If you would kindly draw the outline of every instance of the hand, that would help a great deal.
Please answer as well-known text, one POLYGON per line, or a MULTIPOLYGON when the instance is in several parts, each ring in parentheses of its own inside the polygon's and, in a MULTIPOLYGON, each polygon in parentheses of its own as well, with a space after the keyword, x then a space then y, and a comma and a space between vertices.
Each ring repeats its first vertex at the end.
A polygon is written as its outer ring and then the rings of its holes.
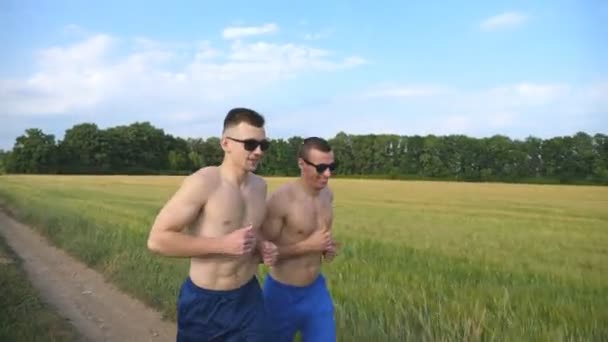
POLYGON ((262 256, 264 264, 270 267, 274 266, 277 260, 278 254, 278 247, 273 243, 269 241, 263 241, 261 246, 262 250, 262 256))
POLYGON ((251 224, 247 226, 239 229, 238 229, 227 235, 223 237, 222 241, 224 253, 230 255, 239 256, 250 253, 254 248, 256 244, 256 238, 251 224))
POLYGON ((330 245, 325 250, 323 253, 324 258, 327 262, 331 262, 337 254, 337 250, 339 246, 339 243, 333 240, 332 240, 330 245))
POLYGON ((309 247, 310 245, 311 250, 320 252, 324 252, 328 248, 330 247, 332 240, 330 231, 326 228, 322 228, 312 233, 308 239, 309 247))

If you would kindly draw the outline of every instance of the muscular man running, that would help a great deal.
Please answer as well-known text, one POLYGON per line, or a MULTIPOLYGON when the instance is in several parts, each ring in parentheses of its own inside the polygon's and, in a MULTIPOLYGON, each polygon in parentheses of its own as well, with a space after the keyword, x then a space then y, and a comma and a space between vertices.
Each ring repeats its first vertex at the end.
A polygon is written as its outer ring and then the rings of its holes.
POLYGON ((259 228, 265 218, 266 181, 253 173, 268 145, 265 134, 263 117, 255 111, 244 108, 234 108, 225 117, 221 145, 225 155, 221 165, 202 168, 186 178, 181 186, 160 211, 150 231, 148 242, 149 249, 162 255, 176 257, 190 257, 189 275, 181 286, 177 303, 177 341, 268 341, 267 334, 268 325, 261 289, 255 276, 260 259, 258 252, 262 252, 264 262, 271 265, 276 257, 276 245, 259 240, 259 228))
POLYGON ((262 229, 264 237, 276 243, 279 250, 277 262, 269 271, 264 283, 264 295, 269 317, 272 322, 274 342, 292 341, 296 332, 300 330, 303 341, 319 342, 336 341, 332 301, 323 276, 320 271, 322 256, 330 260, 335 255, 336 246, 331 237, 331 229, 333 217, 332 208, 333 195, 327 185, 331 173, 334 169, 334 157, 328 142, 320 138, 313 137, 305 140, 299 152, 298 164, 302 174, 299 179, 281 186, 267 200, 267 214, 262 229))

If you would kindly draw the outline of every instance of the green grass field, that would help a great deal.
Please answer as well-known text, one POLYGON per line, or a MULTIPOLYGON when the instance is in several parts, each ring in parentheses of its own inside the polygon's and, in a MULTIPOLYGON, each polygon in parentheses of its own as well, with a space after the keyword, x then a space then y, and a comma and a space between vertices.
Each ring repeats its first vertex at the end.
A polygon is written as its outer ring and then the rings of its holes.
MULTIPOLYGON (((600 341, 608 338, 608 187, 383 181, 338 179, 331 182, 335 195, 335 236, 344 246, 334 263, 325 265, 324 269, 335 303, 339 341, 463 340, 468 341, 600 341)), ((188 268, 185 260, 164 258, 152 255, 145 249, 148 229, 159 209, 180 184, 182 177, 0 176, 0 196, 19 218, 31 223, 55 243, 101 271, 120 287, 158 308, 169 318, 174 319, 175 297, 188 268)), ((287 179, 269 178, 270 191, 287 179)))
POLYGON ((30 284, 24 271, 21 267, 21 261, 6 244, 4 240, 0 235, 0 341, 40 341, 41 337, 45 341, 77 341, 78 336, 70 323, 57 314, 54 309, 48 306, 40 300, 38 293, 30 284))

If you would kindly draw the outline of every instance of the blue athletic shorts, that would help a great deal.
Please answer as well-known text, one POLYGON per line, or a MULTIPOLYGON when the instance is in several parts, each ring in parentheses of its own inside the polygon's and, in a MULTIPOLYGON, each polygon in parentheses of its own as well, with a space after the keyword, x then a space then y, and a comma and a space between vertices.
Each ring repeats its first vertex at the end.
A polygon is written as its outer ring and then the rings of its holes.
POLYGON ((302 342, 335 342, 336 338, 333 304, 324 277, 320 274, 312 284, 302 287, 284 284, 277 281, 267 274, 264 282, 263 289, 268 318, 271 323, 272 342, 292 342, 297 331, 300 331, 302 342))
POLYGON ((253 341, 258 342, 269 341, 267 334, 268 329, 266 313, 261 289, 255 275, 249 282, 239 288, 232 290, 210 290, 199 287, 193 283, 189 276, 183 283, 180 289, 177 305, 177 342, 196 341, 253 341))

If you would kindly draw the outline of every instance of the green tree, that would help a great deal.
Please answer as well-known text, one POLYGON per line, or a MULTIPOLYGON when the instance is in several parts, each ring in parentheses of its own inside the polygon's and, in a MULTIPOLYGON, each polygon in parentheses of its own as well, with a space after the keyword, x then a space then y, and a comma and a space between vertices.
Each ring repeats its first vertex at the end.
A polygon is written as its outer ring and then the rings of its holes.
POLYGON ((74 126, 66 131, 64 138, 58 145, 60 154, 61 167, 61 171, 71 173, 102 173, 111 167, 109 155, 109 146, 102 131, 99 130, 96 124, 92 123, 83 123, 74 126))
MULTIPOLYGON (((608 183, 608 140, 605 134, 590 135, 581 131, 571 136, 556 137, 544 140, 531 136, 522 141, 499 135, 486 138, 474 138, 461 135, 437 136, 402 136, 391 134, 375 134, 355 135, 340 132, 328 140, 333 148, 339 175, 365 175, 395 178, 410 176, 436 177, 472 181, 516 181, 524 179, 597 182, 608 183)), ((87 173, 180 173, 191 172, 201 167, 219 165, 223 158, 219 137, 193 138, 184 139, 170 135, 146 122, 137 122, 130 125, 112 127, 102 130, 92 123, 77 124, 66 131, 63 141, 56 145, 54 136, 45 134, 39 129, 28 129, 24 135, 18 137, 11 152, 0 152, 0 169, 15 173, 50 173, 54 172, 87 173)), ((303 141, 303 137, 295 136, 287 139, 274 139, 257 171, 261 175, 298 176, 297 153, 303 141)))
POLYGON ((57 148, 54 135, 50 134, 45 134, 42 130, 35 128, 31 128, 26 130, 24 135, 17 137, 10 156, 7 166, 7 171, 18 173, 54 173, 57 169, 57 148))
POLYGON ((333 139, 329 139, 329 143, 330 143, 334 152, 334 157, 336 161, 337 167, 337 173, 344 175, 351 175, 355 173, 354 157, 352 143, 352 137, 344 132, 339 132, 333 139))
POLYGON ((0 149, 0 174, 3 174, 7 172, 7 166, 8 160, 10 157, 10 152, 0 149))
POLYGON ((603 182, 608 183, 608 136, 601 134, 596 134, 593 138, 593 151, 592 172, 593 176, 598 180, 603 182))

